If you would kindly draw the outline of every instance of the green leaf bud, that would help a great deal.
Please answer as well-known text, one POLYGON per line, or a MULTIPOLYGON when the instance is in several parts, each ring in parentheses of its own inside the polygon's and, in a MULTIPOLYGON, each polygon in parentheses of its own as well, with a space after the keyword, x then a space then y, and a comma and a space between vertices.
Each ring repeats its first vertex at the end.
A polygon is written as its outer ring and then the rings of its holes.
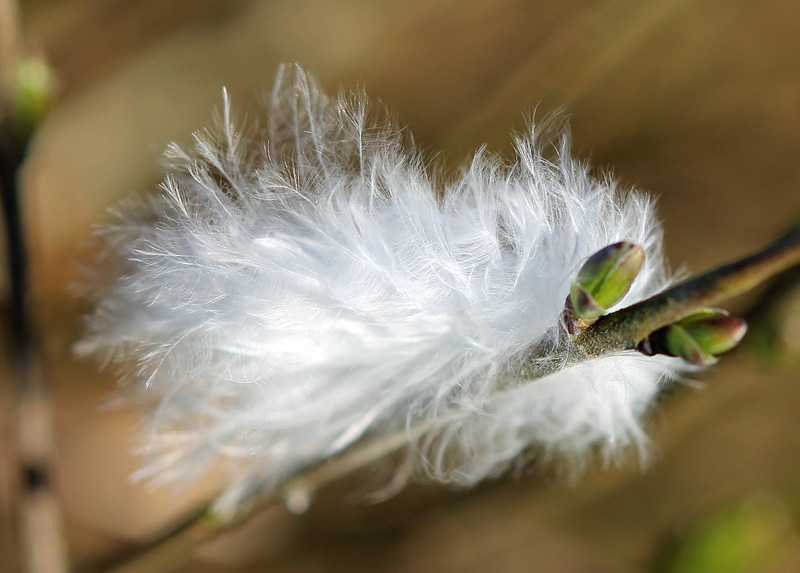
POLYGON ((578 317, 588 320, 595 319, 603 315, 612 306, 624 297, 642 268, 645 258, 644 248, 626 241, 622 241, 608 246, 592 255, 581 268, 575 282, 571 285, 570 298, 573 311, 578 317))
POLYGON ((717 362, 716 356, 732 349, 739 343, 747 331, 747 324, 743 319, 732 316, 725 311, 716 309, 705 309, 653 333, 639 346, 639 350, 650 355, 659 353, 679 357, 692 364, 701 365, 710 365, 717 362))

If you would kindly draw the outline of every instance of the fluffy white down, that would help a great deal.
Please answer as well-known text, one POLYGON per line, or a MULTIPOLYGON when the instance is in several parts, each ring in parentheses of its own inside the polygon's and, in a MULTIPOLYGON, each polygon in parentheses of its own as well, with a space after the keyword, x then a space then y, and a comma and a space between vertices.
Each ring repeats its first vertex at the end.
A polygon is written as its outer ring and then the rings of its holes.
POLYGON ((412 458, 434 478, 467 486, 507 469, 521 454, 536 452, 579 460, 594 448, 609 456, 632 444, 642 446, 645 440, 640 421, 675 362, 631 352, 579 364, 492 397, 526 349, 564 337, 558 321, 573 278, 587 256, 615 241, 628 240, 645 246, 648 261, 623 306, 661 291, 667 281, 660 250, 661 237, 649 198, 634 192, 619 195, 612 180, 593 178, 586 165, 570 158, 566 135, 550 147, 557 159, 548 162, 532 133, 517 142, 518 161, 510 165, 480 153, 449 185, 435 180, 393 127, 368 123, 369 104, 361 94, 343 94, 330 101, 299 68, 283 68, 278 75, 264 128, 246 137, 231 124, 227 96, 219 132, 198 134, 193 152, 169 148, 170 165, 161 196, 121 206, 98 232, 106 249, 99 265, 110 276, 93 287, 95 308, 78 351, 138 365, 136 386, 149 401, 144 448, 148 463, 140 474, 159 481, 190 481, 221 460, 232 467, 228 498, 234 502, 250 487, 272 487, 304 467, 339 452, 367 434, 397 431, 426 420, 435 428, 411 447, 412 458))

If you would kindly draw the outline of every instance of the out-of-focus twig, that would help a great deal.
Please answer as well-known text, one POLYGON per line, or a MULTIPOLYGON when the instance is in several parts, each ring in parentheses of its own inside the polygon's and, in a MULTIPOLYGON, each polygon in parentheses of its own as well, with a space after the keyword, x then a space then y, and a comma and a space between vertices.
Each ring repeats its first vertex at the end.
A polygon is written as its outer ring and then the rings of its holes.
POLYGON ((8 389, 7 395, 13 397, 15 408, 9 408, 10 415, 16 417, 15 423, 5 427, 12 435, 5 438, 9 488, 8 500, 21 553, 22 566, 31 573, 60 573, 68 569, 62 533, 60 508, 51 483, 54 444, 50 395, 41 371, 41 355, 31 313, 27 239, 24 226, 22 199, 19 188, 20 173, 34 128, 40 117, 31 114, 31 97, 47 99, 49 95, 37 92, 38 87, 47 90, 51 87, 43 84, 30 89, 25 73, 31 63, 45 65, 34 59, 27 61, 20 50, 19 13, 15 0, 0 0, 0 183, 10 282, 7 328, 7 338, 16 387, 8 389))
POLYGON ((510 112, 515 113, 526 105, 535 105, 544 100, 551 99, 566 109, 571 109, 630 55, 659 26, 673 16, 686 4, 686 0, 652 0, 642 3, 618 0, 599 4, 554 33, 545 44, 527 57, 518 69, 495 87, 486 101, 448 130, 438 146, 443 149, 458 149, 468 142, 472 148, 477 138, 490 139, 499 129, 505 138, 507 122, 497 121, 510 112), (552 65, 553 60, 559 61, 557 66, 552 65))

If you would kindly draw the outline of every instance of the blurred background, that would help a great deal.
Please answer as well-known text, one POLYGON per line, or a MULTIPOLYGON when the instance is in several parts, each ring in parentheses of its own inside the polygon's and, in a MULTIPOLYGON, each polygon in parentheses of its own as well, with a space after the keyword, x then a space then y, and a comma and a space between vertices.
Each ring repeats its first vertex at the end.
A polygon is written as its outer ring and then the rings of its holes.
MULTIPOLYGON (((81 247, 108 207, 127 195, 157 188, 162 150, 168 142, 190 143, 192 132, 209 124, 226 85, 241 113, 256 114, 280 62, 299 62, 331 92, 358 84, 387 105, 429 156, 456 167, 480 145, 510 155, 510 133, 561 108, 570 116, 576 154, 612 171, 625 187, 634 186, 657 195, 671 266, 697 272, 760 247, 800 220, 800 2, 773 0, 632 0, 533 2, 522 0, 29 0, 20 2, 24 44, 46 56, 58 81, 55 103, 32 142, 22 179, 32 252, 34 299, 47 379, 52 389, 57 452, 56 480, 72 567, 89 570, 161 533, 207 495, 210 485, 175 493, 128 481, 138 462, 131 453, 135 411, 100 407, 113 395, 116 379, 89 360, 74 360, 70 348, 80 331, 80 307, 68 290, 77 277, 81 247)), ((436 485, 417 485, 383 504, 363 504, 363 475, 328 488, 303 517, 277 507, 202 549, 183 571, 723 571, 702 564, 753 544, 757 558, 735 560, 747 571, 800 571, 800 354, 799 297, 786 295, 778 309, 758 314, 770 336, 759 336, 709 370, 666 395, 651 420, 654 464, 643 473, 635 462, 620 468, 595 468, 576 486, 540 473, 506 478, 467 492, 453 492, 436 485)), ((13 570, 13 549, 7 541, 0 557, 0 570, 13 570)), ((762 294, 734 302, 732 309, 746 313, 762 294)))

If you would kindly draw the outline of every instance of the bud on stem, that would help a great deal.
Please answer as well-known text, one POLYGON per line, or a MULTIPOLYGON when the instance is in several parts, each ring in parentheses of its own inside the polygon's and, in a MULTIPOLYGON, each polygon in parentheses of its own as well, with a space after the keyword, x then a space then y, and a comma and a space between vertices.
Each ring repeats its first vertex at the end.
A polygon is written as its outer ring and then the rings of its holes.
POLYGON ((748 328, 745 321, 722 310, 714 309, 705 309, 673 324, 655 331, 639 345, 638 349, 647 355, 662 354, 679 357, 692 364, 701 365, 710 365, 717 362, 716 356, 732 349, 742 340, 748 328))
POLYGON ((592 255, 581 268, 575 281, 572 285, 568 307, 578 319, 576 332, 588 326, 626 295, 643 266, 645 255, 642 247, 626 241, 622 241, 608 246, 592 255))

